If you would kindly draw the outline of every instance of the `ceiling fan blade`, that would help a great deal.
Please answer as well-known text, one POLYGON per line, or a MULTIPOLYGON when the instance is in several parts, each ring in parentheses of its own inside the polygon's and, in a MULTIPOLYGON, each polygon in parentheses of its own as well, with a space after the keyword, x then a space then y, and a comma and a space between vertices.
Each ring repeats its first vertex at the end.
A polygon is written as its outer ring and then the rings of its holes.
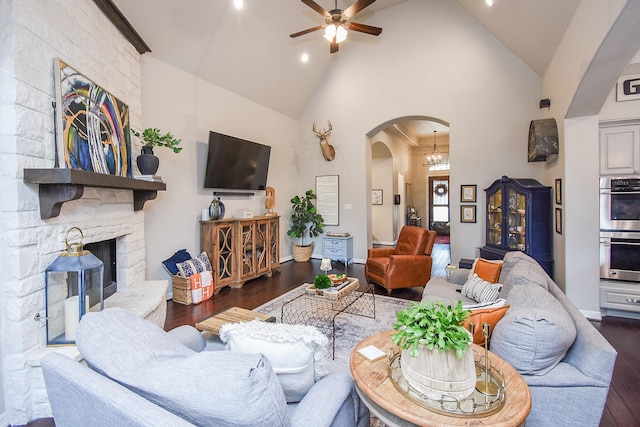
POLYGON ((356 0, 353 4, 346 9, 344 10, 343 14, 348 18, 352 17, 358 13, 360 11, 376 1, 377 0, 356 0))
POLYGON ((302 2, 322 15, 326 18, 331 17, 331 14, 326 10, 322 7, 312 0, 301 0, 302 2))
POLYGON ((295 38, 321 29, 324 28, 324 25, 320 25, 318 26, 306 29, 296 33, 291 34, 290 36, 291 38, 295 38))
POLYGON ((368 34, 376 36, 380 35, 382 31, 382 28, 367 25, 353 22, 350 22, 348 28, 350 30, 351 30, 368 34))
POLYGON ((334 53, 338 51, 339 47, 339 44, 335 42, 332 42, 330 45, 330 53, 334 53))

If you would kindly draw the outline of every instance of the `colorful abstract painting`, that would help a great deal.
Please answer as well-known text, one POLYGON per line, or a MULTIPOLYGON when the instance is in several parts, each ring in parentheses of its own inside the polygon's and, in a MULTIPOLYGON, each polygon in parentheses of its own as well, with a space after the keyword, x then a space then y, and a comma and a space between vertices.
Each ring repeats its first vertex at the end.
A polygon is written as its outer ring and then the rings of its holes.
POLYGON ((104 89, 61 60, 56 58, 55 63, 55 79, 57 100, 56 115, 58 133, 57 137, 59 157, 66 168, 77 169, 99 173, 125 177, 131 177, 131 146, 129 128, 129 110, 127 105, 123 103, 104 89))

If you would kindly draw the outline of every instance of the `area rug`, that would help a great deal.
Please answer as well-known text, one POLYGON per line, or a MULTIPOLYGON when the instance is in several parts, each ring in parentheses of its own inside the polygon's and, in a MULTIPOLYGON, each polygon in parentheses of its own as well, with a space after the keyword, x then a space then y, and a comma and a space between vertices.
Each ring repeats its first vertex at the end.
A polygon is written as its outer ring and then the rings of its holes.
MULTIPOLYGON (((354 347, 365 338, 376 333, 392 329, 392 325, 396 319, 396 312, 409 306, 410 301, 402 299, 379 295, 375 295, 375 319, 348 313, 342 313, 336 317, 336 326, 335 357, 330 367, 340 371, 349 372, 349 358, 354 347)), ((280 322, 281 318, 281 309, 284 302, 289 301, 304 293, 305 285, 302 285, 266 303, 254 310, 273 316, 280 322)))
MULTIPOLYGON (((328 361, 329 371, 334 372, 342 372, 350 375, 349 360, 354 347, 365 338, 376 333, 390 330, 396 319, 396 312, 409 306, 410 301, 402 299, 379 295, 375 295, 375 319, 348 313, 342 313, 336 317, 336 325, 335 358, 328 361)), ((283 303, 291 300, 304 293, 306 285, 302 285, 266 303, 254 310, 273 316, 280 322, 281 318, 281 310, 283 303)), ((371 420, 371 427, 385 427, 384 423, 372 415, 371 420)))

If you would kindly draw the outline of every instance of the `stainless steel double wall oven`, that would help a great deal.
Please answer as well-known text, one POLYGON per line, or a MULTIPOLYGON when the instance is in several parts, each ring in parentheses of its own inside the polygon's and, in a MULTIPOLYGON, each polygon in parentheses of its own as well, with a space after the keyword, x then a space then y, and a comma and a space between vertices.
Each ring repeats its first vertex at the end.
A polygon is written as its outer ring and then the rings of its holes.
POLYGON ((600 275, 602 279, 640 282, 640 176, 630 176, 626 177, 600 177, 600 275))

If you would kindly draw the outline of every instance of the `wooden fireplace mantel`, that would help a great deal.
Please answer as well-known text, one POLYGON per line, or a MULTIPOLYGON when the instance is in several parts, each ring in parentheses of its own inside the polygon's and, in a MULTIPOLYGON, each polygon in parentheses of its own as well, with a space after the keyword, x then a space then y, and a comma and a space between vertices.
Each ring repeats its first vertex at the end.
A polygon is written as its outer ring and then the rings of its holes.
POLYGON ((166 190, 166 183, 151 182, 124 177, 103 174, 74 169, 51 168, 53 169, 24 169, 24 183, 39 184, 40 215, 42 219, 54 218, 59 215, 62 204, 68 201, 75 200, 82 196, 85 186, 103 188, 132 190, 134 198, 134 211, 142 210, 146 201, 155 199, 158 191, 166 190))

